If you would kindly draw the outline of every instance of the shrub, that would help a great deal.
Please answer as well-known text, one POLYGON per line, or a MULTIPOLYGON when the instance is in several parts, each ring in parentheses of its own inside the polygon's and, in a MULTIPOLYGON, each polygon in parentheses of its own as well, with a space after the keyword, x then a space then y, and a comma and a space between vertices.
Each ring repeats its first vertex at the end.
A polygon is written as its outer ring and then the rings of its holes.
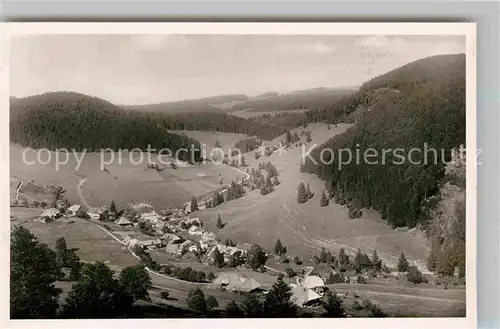
POLYGON ((207 276, 207 280, 212 281, 215 279, 215 274, 213 272, 209 272, 207 276))
POLYGON ((425 282, 426 280, 422 273, 420 272, 416 266, 410 266, 408 270, 407 276, 406 276, 408 281, 413 283, 416 284, 425 282))
POLYGON ((376 305, 372 305, 370 309, 372 314, 371 315, 370 317, 387 317, 387 314, 380 309, 381 308, 376 305))
POLYGON ((206 299, 206 305, 207 309, 211 310, 218 307, 219 305, 215 297, 212 296, 208 296, 206 299))
POLYGON ((207 307, 204 294, 202 290, 198 287, 198 288, 193 289, 189 292, 188 296, 187 303, 190 308, 201 312, 206 311, 207 307))
POLYGON ((363 306, 356 300, 355 299, 352 305, 352 308, 355 310, 362 310, 363 308, 363 306))
POLYGON ((373 305, 370 300, 366 299, 364 299, 362 303, 363 304, 361 304, 364 309, 371 309, 371 308, 373 305))
POLYGON ((363 276, 360 275, 360 277, 359 275, 357 279, 358 283, 359 284, 367 284, 366 280, 363 276))
POLYGON ((291 261, 287 258, 283 259, 282 263, 288 263, 291 261))
POLYGON ((167 291, 163 291, 160 293, 160 297, 163 299, 167 300, 169 297, 169 292, 167 291))
POLYGON ((295 275, 296 277, 296 273, 293 269, 289 268, 286 268, 285 271, 286 275, 290 278, 294 277, 295 275))

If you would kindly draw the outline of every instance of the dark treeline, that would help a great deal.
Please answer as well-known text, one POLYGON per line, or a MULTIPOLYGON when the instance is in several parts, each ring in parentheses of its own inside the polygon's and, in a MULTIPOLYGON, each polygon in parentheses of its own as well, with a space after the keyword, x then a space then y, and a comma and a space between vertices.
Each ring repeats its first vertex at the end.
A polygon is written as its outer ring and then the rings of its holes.
MULTIPOLYGON (((102 99, 72 92, 54 92, 13 100, 10 107, 10 130, 11 142, 36 148, 58 149, 62 148, 92 151, 97 151, 108 148, 116 150, 138 148, 145 150, 150 144, 152 148, 168 148, 174 151, 182 147, 190 148, 192 144, 198 147, 199 142, 184 135, 171 133, 157 124, 149 114, 126 111, 102 99)), ((187 161, 189 156, 185 151, 180 153, 185 156, 187 161)), ((199 160, 199 152, 196 152, 195 160, 199 160)))
MULTIPOLYGON (((336 109, 336 115, 347 116, 354 113, 357 108, 365 109, 355 125, 346 132, 331 139, 321 146, 313 150, 312 155, 317 161, 317 165, 310 159, 300 168, 304 171, 318 174, 320 178, 327 180, 331 195, 356 208, 366 207, 375 209, 394 226, 414 226, 425 221, 427 217, 422 210, 429 197, 435 195, 444 179, 444 167, 443 160, 450 161, 451 149, 465 143, 465 55, 447 55, 431 57, 411 63, 365 83, 355 97, 354 103, 336 109), (427 164, 413 164, 408 161, 408 153, 413 147, 423 150, 425 142, 428 148, 438 149, 437 160, 433 152, 428 153, 427 164), (359 164, 354 160, 339 169, 338 154, 339 149, 350 149, 355 160, 356 150, 360 150, 359 164), (332 150, 335 158, 332 164, 322 164, 320 160, 320 151, 325 148, 332 150), (382 150, 394 150, 401 147, 405 152, 396 153, 404 156, 403 160, 390 151, 385 155, 386 163, 382 165, 382 150), (363 160, 363 154, 367 148, 373 148, 378 152, 378 156, 363 160), (444 159, 440 150, 445 150, 444 159)), ((424 163, 424 151, 412 153, 412 161, 424 163)), ((330 160, 328 152, 324 156, 325 161, 330 160)))
POLYGON ((282 126, 288 129, 292 129, 301 126, 305 125, 307 122, 312 121, 308 116, 308 111, 290 111, 286 112, 269 113, 258 116, 253 118, 255 120, 259 120, 268 124, 277 125, 282 126))
POLYGON ((174 115, 162 114, 153 115, 160 126, 168 129, 179 130, 189 130, 212 131, 231 133, 239 133, 257 137, 263 140, 270 140, 286 132, 285 127, 278 125, 269 124, 252 118, 247 119, 234 116, 229 114, 217 113, 189 113, 183 114, 179 113, 174 115))
POLYGON ((138 105, 124 105, 122 107, 128 110, 148 112, 177 113, 198 112, 222 112, 223 110, 213 105, 228 103, 236 101, 244 101, 248 99, 248 96, 241 94, 235 94, 233 95, 225 95, 208 97, 204 98, 184 100, 171 102, 165 102, 152 104, 138 105))
POLYGON ((284 111, 289 111, 303 109, 321 108, 329 106, 342 97, 353 93, 353 89, 334 89, 316 88, 318 89, 305 90, 278 95, 265 98, 252 99, 236 104, 231 107, 231 111, 236 111, 250 109, 249 112, 261 112, 284 111))

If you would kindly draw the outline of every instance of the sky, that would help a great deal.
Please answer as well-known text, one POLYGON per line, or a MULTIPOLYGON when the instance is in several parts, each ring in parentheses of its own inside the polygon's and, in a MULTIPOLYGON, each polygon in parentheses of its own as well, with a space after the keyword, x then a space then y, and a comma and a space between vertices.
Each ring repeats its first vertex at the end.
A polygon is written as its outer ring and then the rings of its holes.
POLYGON ((349 87, 358 86, 371 78, 418 59, 438 54, 465 53, 465 38, 460 36, 295 36, 271 35, 40 35, 12 37, 10 47, 10 92, 12 96, 21 97, 52 91, 73 91, 103 98, 116 104, 145 104, 230 94, 245 94, 251 96, 267 92, 282 92, 321 87, 349 87))

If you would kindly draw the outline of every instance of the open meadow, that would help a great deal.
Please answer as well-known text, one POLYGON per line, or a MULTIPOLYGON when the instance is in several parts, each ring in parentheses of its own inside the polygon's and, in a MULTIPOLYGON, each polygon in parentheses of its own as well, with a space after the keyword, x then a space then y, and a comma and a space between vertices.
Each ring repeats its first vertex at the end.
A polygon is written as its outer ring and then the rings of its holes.
MULTIPOLYGON (((186 164, 173 169, 169 164, 161 167, 160 171, 147 168, 147 158, 145 154, 143 163, 133 164, 139 160, 138 155, 130 156, 129 152, 124 152, 121 157, 116 152, 114 162, 104 166, 105 170, 101 170, 101 153, 85 153, 80 167, 74 155, 70 153, 68 162, 57 167, 55 162, 57 152, 49 152, 52 161, 46 164, 41 164, 33 151, 26 153, 26 160, 35 163, 30 164, 23 160, 23 153, 25 149, 11 144, 10 152, 11 164, 10 169, 11 173, 10 194, 13 199, 16 195, 16 190, 20 180, 24 182, 33 180, 36 185, 50 184, 62 186, 66 191, 66 196, 71 203, 79 203, 93 207, 103 205, 108 205, 113 199, 119 207, 124 207, 133 202, 141 202, 146 201, 156 208, 170 207, 179 205, 191 199, 191 197, 205 194, 220 186, 220 181, 227 182, 243 177, 241 172, 229 166, 210 163, 195 165, 186 164)), ((33 192, 27 184, 25 190, 23 186, 21 192, 25 191, 27 200, 33 192)), ((102 158, 107 162, 111 162, 111 154, 105 154, 102 158)), ((43 161, 47 160, 47 153, 41 155, 43 161)), ((64 160, 66 155, 62 154, 59 159, 64 160)), ((151 161, 155 161, 154 153, 151 161)))
MULTIPOLYGON (((279 237, 287 249, 289 255, 296 255, 308 261, 323 248, 336 253, 342 248, 352 255, 360 248, 363 252, 371 254, 374 248, 387 265, 395 266, 400 253, 404 252, 409 260, 416 263, 423 271, 427 253, 427 242, 423 234, 417 230, 405 231, 395 231, 374 211, 363 209, 363 216, 357 219, 348 219, 348 207, 335 204, 332 199, 327 207, 320 207, 320 196, 325 184, 316 175, 300 173, 301 148, 293 146, 281 155, 276 152, 269 156, 256 160, 251 152, 246 157, 249 168, 257 168, 259 162, 270 161, 278 168, 280 183, 271 194, 262 196, 258 190, 249 192, 243 197, 210 209, 199 211, 194 214, 204 221, 204 226, 219 234, 222 240, 231 239, 236 243, 249 242, 259 244, 270 251, 279 237), (297 202, 297 187, 301 181, 310 184, 311 191, 316 195, 303 205, 297 202), (215 227, 218 213, 226 225, 221 231, 215 227)), ((325 124, 311 124, 306 128, 295 129, 300 136, 302 130, 310 130, 313 144, 320 144, 335 134, 345 131, 350 125, 343 124, 328 130, 325 124)), ((309 150, 312 145, 307 145, 304 150, 309 150)), ((301 136, 302 141, 306 138, 301 136)))

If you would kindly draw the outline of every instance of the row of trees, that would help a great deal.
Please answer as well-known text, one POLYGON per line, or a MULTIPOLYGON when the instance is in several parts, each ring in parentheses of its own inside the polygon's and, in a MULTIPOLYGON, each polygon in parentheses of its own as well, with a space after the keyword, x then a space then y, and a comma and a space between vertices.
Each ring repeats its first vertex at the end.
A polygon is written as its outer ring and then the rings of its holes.
POLYGON ((127 267, 121 271, 118 278, 114 278, 114 273, 103 263, 98 262, 94 264, 80 262, 73 249, 68 249, 65 240, 61 238, 57 240, 55 251, 39 241, 33 234, 23 227, 14 227, 11 236, 11 269, 10 292, 11 318, 16 319, 67 318, 113 318, 126 316, 131 309, 134 301, 140 299, 149 300, 148 290, 151 286, 151 281, 148 274, 143 266, 127 267), (64 306, 60 307, 59 300, 61 289, 55 288, 54 282, 62 278, 61 270, 67 267, 71 268, 70 279, 75 281, 71 290, 65 300, 64 306))

